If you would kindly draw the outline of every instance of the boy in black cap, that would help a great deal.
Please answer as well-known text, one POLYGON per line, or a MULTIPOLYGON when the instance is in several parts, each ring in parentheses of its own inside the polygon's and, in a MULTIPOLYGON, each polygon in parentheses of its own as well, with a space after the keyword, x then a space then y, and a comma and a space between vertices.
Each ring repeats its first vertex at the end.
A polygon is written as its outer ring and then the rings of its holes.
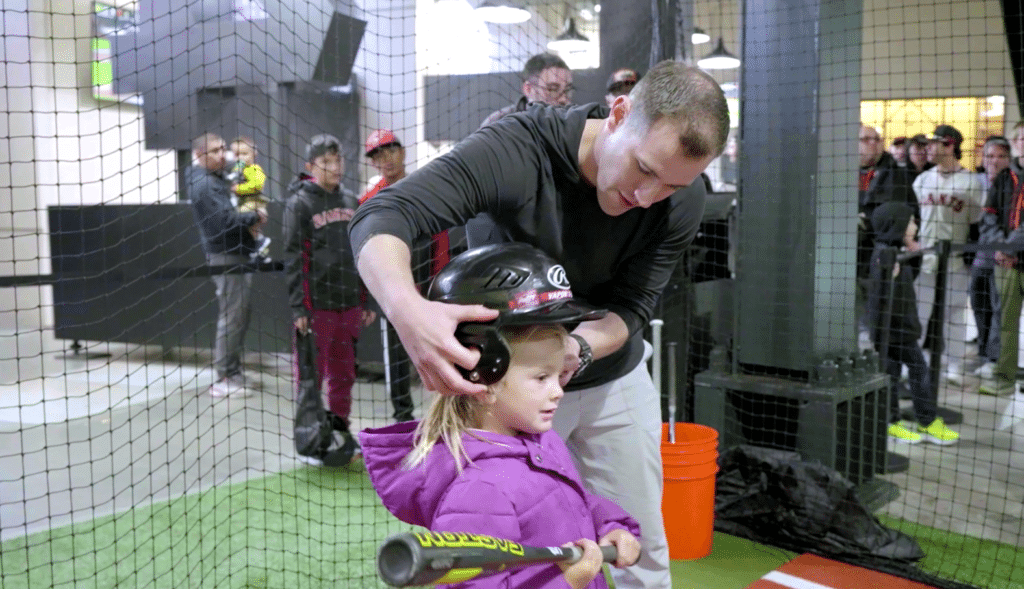
POLYGON ((355 195, 339 186, 344 170, 341 145, 335 136, 323 134, 313 137, 306 149, 305 172, 288 187, 291 196, 287 200, 283 225, 288 291, 295 329, 301 332, 314 331, 317 350, 317 372, 327 389, 328 405, 337 436, 327 452, 356 443, 348 428, 352 400, 351 393, 355 378, 355 344, 361 328, 375 319, 375 312, 364 308, 366 293, 356 269, 348 235, 348 225, 359 203, 355 195))

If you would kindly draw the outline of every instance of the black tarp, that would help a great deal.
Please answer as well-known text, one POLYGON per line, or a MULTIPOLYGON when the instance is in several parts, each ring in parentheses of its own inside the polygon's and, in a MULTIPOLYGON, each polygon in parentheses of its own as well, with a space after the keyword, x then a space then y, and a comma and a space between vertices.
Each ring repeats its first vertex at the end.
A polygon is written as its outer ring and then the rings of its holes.
POLYGON ((836 471, 819 463, 802 461, 799 453, 744 445, 723 452, 716 481, 715 526, 718 531, 799 552, 810 552, 833 557, 865 557, 911 563, 924 557, 924 553, 914 539, 904 533, 884 527, 857 499, 853 485, 836 471))

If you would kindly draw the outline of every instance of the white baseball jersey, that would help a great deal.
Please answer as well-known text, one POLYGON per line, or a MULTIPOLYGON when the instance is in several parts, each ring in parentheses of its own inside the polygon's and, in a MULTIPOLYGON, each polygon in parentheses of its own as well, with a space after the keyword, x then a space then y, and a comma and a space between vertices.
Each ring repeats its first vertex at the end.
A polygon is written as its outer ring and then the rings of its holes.
POLYGON ((912 184, 919 203, 922 217, 919 230, 920 242, 923 247, 930 247, 940 240, 948 240, 955 244, 967 242, 970 224, 980 221, 984 207, 985 192, 982 184, 977 175, 964 168, 956 172, 944 173, 939 172, 936 166, 919 175, 912 184))

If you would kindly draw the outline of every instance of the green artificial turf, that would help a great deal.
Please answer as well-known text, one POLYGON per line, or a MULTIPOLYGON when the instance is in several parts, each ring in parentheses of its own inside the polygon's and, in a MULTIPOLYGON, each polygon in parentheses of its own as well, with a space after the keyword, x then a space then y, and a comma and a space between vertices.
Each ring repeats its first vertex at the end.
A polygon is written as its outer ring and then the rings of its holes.
POLYGON ((712 552, 706 557, 691 561, 671 561, 671 567, 674 589, 743 589, 767 573, 777 568, 799 555, 781 549, 762 545, 752 541, 717 532, 714 536, 712 552))
POLYGON ((386 535, 409 529, 381 507, 365 473, 336 469, 304 468, 215 489, 0 543, 0 584, 4 589, 71 588, 241 588, 250 587, 295 589, 327 587, 383 587, 376 577, 374 562, 376 548, 386 535))
POLYGON ((902 531, 915 539, 926 554, 925 558, 918 562, 918 568, 935 576, 986 589, 1024 589, 1024 549, 1015 546, 941 530, 880 514, 879 520, 888 527, 902 531))

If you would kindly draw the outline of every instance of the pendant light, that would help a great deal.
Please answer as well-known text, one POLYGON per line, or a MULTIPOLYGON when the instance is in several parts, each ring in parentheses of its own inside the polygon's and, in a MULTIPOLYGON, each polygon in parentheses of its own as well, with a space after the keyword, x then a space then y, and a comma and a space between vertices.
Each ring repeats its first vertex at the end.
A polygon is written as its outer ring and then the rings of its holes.
POLYGON ((566 17, 564 30, 554 39, 548 42, 547 48, 559 52, 567 52, 584 51, 588 49, 590 40, 578 31, 568 3, 565 3, 565 10, 566 17))
POLYGON ((725 49, 723 38, 719 37, 718 43, 715 49, 705 57, 697 62, 698 67, 705 69, 734 69, 739 67, 741 63, 740 59, 725 49))
POLYGON ((527 10, 517 3, 509 0, 487 0, 475 9, 476 12, 484 21, 497 24, 515 24, 525 22, 531 18, 531 13, 527 10))
POLYGON ((691 41, 693 45, 701 44, 709 42, 711 38, 704 30, 699 27, 695 27, 691 37, 691 41))

